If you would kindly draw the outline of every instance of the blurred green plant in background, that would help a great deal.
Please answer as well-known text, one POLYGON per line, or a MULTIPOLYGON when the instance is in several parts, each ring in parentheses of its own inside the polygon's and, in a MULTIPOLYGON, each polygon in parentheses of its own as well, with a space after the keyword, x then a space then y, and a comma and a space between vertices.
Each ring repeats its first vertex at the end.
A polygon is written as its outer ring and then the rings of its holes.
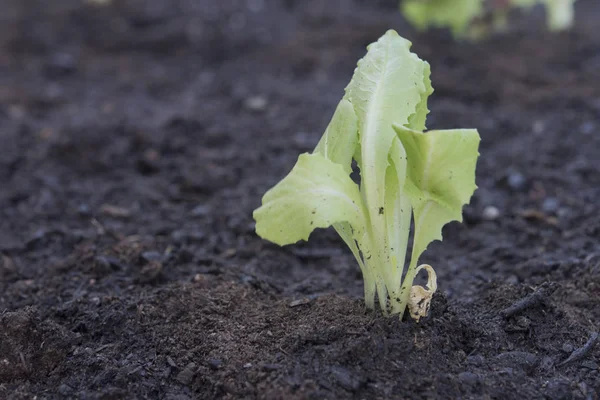
POLYGON ((465 37, 476 39, 483 37, 491 31, 500 30, 506 27, 509 13, 514 8, 530 9, 537 5, 545 5, 546 11, 548 28, 553 31, 567 30, 573 23, 574 15, 574 0, 403 0, 400 5, 401 10, 407 20, 418 29, 422 30, 433 27, 449 28, 455 37, 465 37))

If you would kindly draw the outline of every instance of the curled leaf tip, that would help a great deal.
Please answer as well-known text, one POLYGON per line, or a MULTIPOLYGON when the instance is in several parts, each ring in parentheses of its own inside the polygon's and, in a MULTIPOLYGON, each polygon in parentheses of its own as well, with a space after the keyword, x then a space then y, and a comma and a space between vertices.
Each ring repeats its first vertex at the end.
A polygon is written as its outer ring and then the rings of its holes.
POLYGON ((416 270, 416 275, 422 269, 426 270, 428 274, 427 289, 419 285, 412 285, 408 305, 410 316, 418 323, 421 317, 426 317, 429 311, 432 297, 437 289, 437 276, 433 268, 427 264, 421 264, 416 270))

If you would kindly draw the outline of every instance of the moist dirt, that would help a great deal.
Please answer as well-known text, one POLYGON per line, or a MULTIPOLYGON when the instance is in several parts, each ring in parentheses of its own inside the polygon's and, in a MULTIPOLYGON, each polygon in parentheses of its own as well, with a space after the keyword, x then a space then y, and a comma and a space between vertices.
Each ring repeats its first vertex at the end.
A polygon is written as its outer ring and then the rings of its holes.
POLYGON ((251 398, 270 399, 597 399, 600 392, 600 346, 594 346, 600 311, 600 2, 581 0, 576 5, 577 22, 571 31, 553 34, 545 30, 542 9, 515 17, 511 29, 476 43, 453 40, 446 31, 415 32, 401 19, 395 1, 211 1, 115 1, 106 7, 73 0, 59 2, 2 0, 0 18, 0 397, 8 399, 218 399, 251 398), (464 212, 464 222, 446 225, 443 242, 434 242, 421 259, 437 268, 439 287, 428 317, 417 324, 364 309, 359 267, 333 230, 316 231, 309 242, 281 248, 257 238, 251 216, 263 193, 291 169, 299 153, 313 150, 367 45, 391 27, 412 41, 415 52, 431 63, 434 89, 428 128, 478 128, 482 138, 477 173, 478 190, 464 212))

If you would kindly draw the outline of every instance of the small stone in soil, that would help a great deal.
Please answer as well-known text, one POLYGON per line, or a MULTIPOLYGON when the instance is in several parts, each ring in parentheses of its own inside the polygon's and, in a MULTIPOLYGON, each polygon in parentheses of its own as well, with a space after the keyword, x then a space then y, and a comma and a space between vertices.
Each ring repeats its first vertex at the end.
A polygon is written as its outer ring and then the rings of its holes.
POLYGON ((295 300, 291 302, 290 302, 289 306, 292 308, 302 305, 309 304, 311 299, 305 298, 302 299, 295 300))
POLYGON ((461 372, 458 376, 459 380, 464 383, 470 385, 475 385, 480 382, 480 377, 479 375, 472 372, 466 371, 465 372, 461 372))
POLYGON ((545 122, 540 120, 537 120, 533 122, 532 129, 535 134, 541 134, 545 129, 545 122))
POLYGON ((11 119, 15 120, 19 120, 25 117, 26 113, 23 107, 21 107, 17 105, 12 105, 8 107, 8 114, 11 119))
POLYGON ((171 233, 171 238, 174 242, 179 243, 185 242, 187 241, 192 242, 196 242, 200 241, 205 237, 205 233, 199 230, 186 231, 184 230, 176 230, 171 233))
POLYGON ((554 362, 552 358, 548 356, 544 356, 541 360, 539 366, 541 370, 546 371, 551 371, 554 366, 554 362))
POLYGON ((573 345, 572 345, 568 343, 564 343, 562 347, 562 351, 566 353, 571 353, 574 349, 573 345))
POLYGON ((514 375, 515 372, 513 368, 507 367, 503 368, 501 368, 498 372, 498 374, 502 375, 506 375, 510 376, 514 375))
POLYGON ((524 328, 529 328, 531 324, 531 320, 524 316, 520 316, 516 318, 516 323, 519 327, 524 328))
POLYGON ((183 370, 179 372, 176 378, 179 382, 185 385, 188 385, 192 380, 195 374, 195 370, 196 366, 193 362, 187 365, 183 370))
POLYGON ((467 364, 477 366, 483 365, 485 362, 485 358, 481 355, 471 355, 473 356, 468 356, 466 360, 467 362, 467 364))
POLYGON ((78 206, 77 211, 79 215, 84 216, 88 216, 91 214, 91 210, 88 204, 82 204, 78 206))
POLYGON ((177 367, 177 365, 173 359, 171 358, 173 357, 167 356, 166 359, 168 364, 172 367, 177 367))
POLYGON ((306 132, 297 132, 292 138, 292 143, 297 147, 303 150, 313 149, 314 145, 314 136, 306 132))
POLYGON ((524 188, 525 186, 526 180, 524 176, 519 172, 513 172, 509 174, 507 179, 508 185, 511 189, 516 190, 520 190, 524 188))
POLYGON ((585 121, 581 126, 581 132, 586 135, 592 134, 596 129, 594 123, 590 121, 585 121))
POLYGON ((486 206, 483 211, 482 213, 482 217, 484 220, 491 221, 498 219, 500 215, 500 213, 499 209, 493 206, 486 206))
POLYGON ((76 64, 75 59, 70 53, 62 52, 56 52, 50 59, 46 66, 46 72, 49 76, 54 77, 60 77, 68 75, 76 71, 76 64))
POLYGON ((162 255, 158 252, 156 251, 146 251, 141 254, 142 261, 143 260, 147 262, 158 261, 162 260, 162 255))
POLYGON ((211 208, 209 205, 201 204, 192 209, 191 211, 191 215, 196 217, 209 215, 211 212, 211 208))
POLYGON ((253 111, 257 112, 261 112, 265 110, 267 106, 267 100, 264 96, 256 95, 258 96, 253 96, 246 99, 244 103, 245 107, 250 110, 253 111))
POLYGON ((218 359, 212 359, 208 360, 208 365, 211 369, 215 370, 219 369, 222 365, 223 364, 222 360, 218 359))
POLYGON ((542 210, 547 213, 553 213, 557 211, 559 207, 560 203, 559 203, 558 199, 557 199, 553 197, 547 197, 542 203, 542 210))

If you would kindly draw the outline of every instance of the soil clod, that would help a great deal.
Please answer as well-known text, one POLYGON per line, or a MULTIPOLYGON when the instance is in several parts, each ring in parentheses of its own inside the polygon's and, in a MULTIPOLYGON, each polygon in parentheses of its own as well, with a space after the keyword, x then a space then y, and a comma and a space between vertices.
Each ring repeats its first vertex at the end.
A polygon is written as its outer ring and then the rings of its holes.
POLYGON ((196 372, 196 364, 192 362, 187 365, 183 370, 178 373, 176 379, 181 383, 185 385, 189 385, 192 381, 196 372))
POLYGON ((63 398, 102 399, 356 399, 596 399, 600 390, 599 358, 596 335, 600 313, 600 194, 598 117, 600 112, 599 0, 577 0, 573 30, 560 34, 547 32, 541 13, 515 15, 506 31, 478 42, 454 41, 448 31, 415 32, 402 21, 397 0, 294 1, 290 0, 125 0, 94 8, 86 1, 2 0, 0 8, 0 399, 63 398), (433 93, 428 105, 428 128, 477 127, 482 138, 476 174, 477 191, 464 211, 465 222, 445 225, 442 240, 433 242, 419 260, 436 266, 441 289, 432 296, 429 317, 417 324, 365 308, 361 269, 334 229, 316 229, 310 241, 280 248, 257 237, 251 213, 261 204, 261 196, 293 167, 300 153, 315 149, 365 48, 392 27, 413 43, 411 49, 431 65, 433 93))

